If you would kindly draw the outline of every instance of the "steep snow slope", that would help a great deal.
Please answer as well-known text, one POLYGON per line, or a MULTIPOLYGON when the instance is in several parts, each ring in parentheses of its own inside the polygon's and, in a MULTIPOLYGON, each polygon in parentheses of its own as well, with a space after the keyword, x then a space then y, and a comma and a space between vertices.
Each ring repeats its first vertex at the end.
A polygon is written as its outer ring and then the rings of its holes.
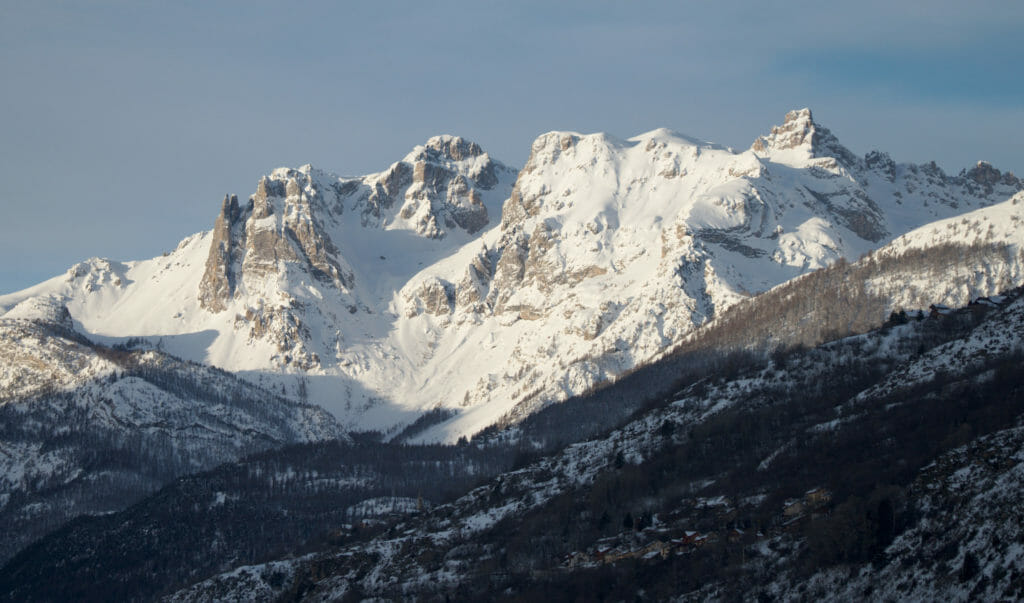
POLYGON ((869 288, 891 298, 895 308, 923 308, 934 302, 952 307, 964 305, 977 298, 1005 290, 1024 282, 1024 193, 1018 193, 1008 201, 929 224, 898 238, 873 254, 876 261, 885 261, 897 258, 907 258, 903 270, 889 272, 885 280, 875 278, 869 282, 869 288), (921 271, 921 265, 927 263, 941 268, 921 271))
POLYGON ((740 153, 660 129, 624 141, 604 134, 548 133, 534 141, 530 158, 518 176, 468 141, 437 136, 380 174, 343 179, 312 168, 280 169, 263 178, 247 204, 226 197, 213 231, 189 237, 167 256, 133 264, 93 259, 38 287, 0 298, 2 308, 43 293, 62 297, 80 329, 106 342, 138 336, 173 353, 234 371, 253 381, 323 405, 349 425, 394 431, 437 405, 458 412, 454 418, 419 434, 419 440, 454 440, 497 422, 513 421, 543 405, 583 391, 657 357, 694 328, 736 302, 840 258, 855 258, 918 226, 1008 199, 1024 184, 986 164, 950 178, 933 165, 899 165, 877 151, 858 159, 804 110, 789 113, 784 123, 740 153))

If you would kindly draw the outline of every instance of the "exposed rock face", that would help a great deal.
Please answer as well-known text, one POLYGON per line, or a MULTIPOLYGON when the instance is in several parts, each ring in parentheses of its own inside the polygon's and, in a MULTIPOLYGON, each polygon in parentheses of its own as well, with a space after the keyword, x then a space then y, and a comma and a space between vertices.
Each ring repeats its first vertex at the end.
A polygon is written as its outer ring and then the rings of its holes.
POLYGON ((896 175, 896 164, 887 153, 875 150, 868 152, 865 156, 865 164, 867 168, 878 172, 885 175, 887 179, 891 181, 895 179, 896 175))
POLYGON ((472 235, 488 223, 487 211, 481 201, 479 194, 471 188, 465 176, 435 163, 424 161, 417 161, 414 165, 412 183, 405 196, 407 201, 403 206, 400 214, 403 219, 415 221, 417 232, 435 238, 443 237, 448 229, 458 227, 472 235))
MULTIPOLYGON (((322 352, 341 353, 342 325, 334 327, 335 341, 316 343, 322 337, 309 328, 311 314, 331 324, 338 320, 339 306, 347 316, 376 306, 357 289, 356 273, 339 248, 348 229, 403 230, 426 239, 443 240, 454 233, 463 238, 477 233, 490 223, 488 203, 493 211, 507 195, 516 172, 491 159, 477 144, 458 137, 435 136, 383 172, 359 178, 339 178, 308 166, 297 169, 281 168, 260 179, 247 205, 240 206, 236 197, 226 197, 216 220, 198 294, 200 307, 215 314, 234 307, 234 329, 247 334, 250 340, 272 344, 274 364, 304 370, 322 367, 322 352)), ((425 281, 422 287, 406 297, 413 311, 438 316, 449 314, 456 298, 456 285, 436 280, 425 281)), ((462 298, 482 303, 486 288, 477 284, 475 296, 464 289, 462 298)), ((485 260, 478 278, 490 280, 485 260)))
POLYGON ((434 154, 455 161, 460 161, 470 158, 478 157, 484 154, 484 152, 479 145, 474 142, 469 141, 457 136, 437 136, 428 140, 424 148, 425 153, 430 154, 434 154))
MULTIPOLYGON (((239 217, 237 195, 225 196, 214 227, 205 271, 200 284, 198 295, 201 307, 212 312, 222 312, 234 293, 235 279, 234 271, 232 229, 239 217)), ((262 190, 264 183, 262 179, 260 183, 262 190)))
MULTIPOLYGON (((412 183, 412 168, 407 162, 397 162, 372 182, 369 186, 370 190, 362 209, 363 219, 363 224, 367 225, 371 220, 381 220, 388 210, 395 206, 401 195, 401 191, 412 183)), ((358 183, 348 195, 357 192, 359 188, 358 183)))
POLYGON ((421 236, 439 239, 454 231, 475 234, 490 223, 491 217, 483 200, 484 192, 491 191, 502 181, 508 181, 515 172, 493 160, 476 143, 454 136, 438 136, 430 139, 383 173, 345 182, 337 194, 343 201, 339 206, 349 205, 359 211, 364 226, 397 227, 409 228, 421 236))
POLYGON ((528 254, 528 238, 521 233, 514 232, 503 238, 503 242, 493 280, 493 285, 488 295, 489 306, 493 308, 495 313, 499 314, 503 312, 509 299, 523 279, 525 271, 525 264, 528 254))
POLYGON ((304 307, 293 300, 274 306, 265 306, 261 303, 254 308, 247 308, 244 315, 235 315, 235 327, 241 330, 248 326, 248 334, 251 339, 261 339, 273 343, 275 352, 273 359, 275 364, 305 371, 321 367, 321 359, 318 354, 310 349, 311 332, 302 319, 304 307))
POLYGON ((270 180, 265 176, 259 180, 256 193, 253 197, 254 204, 252 217, 256 219, 260 219, 268 217, 273 213, 273 206, 268 202, 268 197, 279 197, 285 195, 279 182, 270 180))
POLYGON ((477 144, 460 137, 432 137, 425 146, 411 156, 413 160, 412 182, 405 194, 400 216, 404 219, 412 221, 420 234, 434 238, 442 237, 451 229, 458 228, 470 234, 476 233, 489 223, 488 213, 476 189, 489 190, 496 184, 495 165, 477 144), (459 166, 460 163, 473 162, 472 166, 459 166))
POLYGON ((306 192, 297 179, 289 179, 287 187, 287 197, 285 201, 285 211, 288 216, 285 220, 285 235, 297 244, 297 250, 309 265, 313 276, 322 282, 328 283, 339 289, 347 289, 352 287, 352 277, 342 271, 338 258, 339 252, 325 232, 313 204, 314 199, 319 200, 319 192, 312 185, 310 189, 311 195, 306 192))
POLYGON ((296 172, 276 181, 262 178, 247 208, 240 208, 236 196, 225 197, 214 227, 210 249, 198 294, 201 307, 212 312, 222 312, 233 298, 240 284, 247 281, 251 284, 277 272, 282 262, 302 265, 315 279, 339 289, 351 287, 351 276, 343 271, 338 259, 338 251, 323 231, 314 206, 320 199, 307 174, 296 172))
POLYGON ((446 315, 450 313, 453 294, 451 284, 435 277, 429 279, 422 284, 416 298, 422 303, 424 312, 436 316, 446 315))
POLYGON ((1000 171, 987 162, 979 161, 976 166, 966 173, 967 178, 977 183, 990 188, 1000 182, 1002 175, 1000 171))
POLYGON ((1015 177, 1012 172, 1003 173, 988 163, 980 160, 975 167, 961 173, 961 177, 965 178, 969 183, 976 184, 987 194, 992 194, 994 190, 997 186, 1009 187, 1016 190, 1024 190, 1024 182, 1015 177))
POLYGON ((483 311, 482 304, 488 292, 490 283, 494 275, 494 265, 486 246, 479 254, 475 256, 466 270, 465 274, 456 287, 455 300, 456 305, 465 308, 470 308, 474 311, 483 311))
POLYGON ((236 197, 226 197, 214 227, 210 250, 199 293, 200 306, 212 312, 223 311, 240 290, 259 291, 265 279, 293 265, 333 289, 348 293, 354 286, 354 276, 325 228, 325 222, 337 222, 347 209, 355 209, 365 227, 392 227, 400 220, 421 236, 443 239, 452 229, 474 234, 490 222, 481 192, 495 188, 499 171, 507 181, 511 170, 493 161, 477 144, 458 137, 436 136, 384 172, 358 179, 336 179, 307 166, 299 170, 280 169, 260 180, 248 206, 240 208, 236 197))
POLYGON ((805 150, 811 158, 831 159, 848 168, 858 164, 858 158, 842 145, 830 131, 814 122, 810 109, 805 108, 800 110, 790 111, 785 117, 784 123, 780 126, 773 127, 769 135, 760 137, 752 144, 752 150, 759 153, 788 150, 805 150))
POLYGON ((879 242, 889 234, 885 226, 885 216, 874 201, 870 198, 861 189, 845 188, 834 192, 826 193, 818 192, 805 187, 808 193, 824 206, 835 218, 836 222, 846 227, 862 239, 873 242, 879 242))
POLYGON ((199 292, 200 306, 212 312, 222 312, 237 298, 244 298, 244 312, 239 312, 235 322, 240 329, 247 323, 250 337, 274 342, 280 364, 306 369, 319 365, 319 356, 306 348, 311 335, 301 320, 302 304, 276 288, 306 274, 334 297, 349 297, 355 281, 351 269, 344 266, 338 250, 327 232, 324 221, 331 218, 331 202, 338 200, 324 198, 323 189, 336 198, 336 189, 326 186, 320 173, 307 166, 299 170, 281 169, 261 179, 247 207, 241 209, 236 197, 225 198, 213 232, 210 249, 199 292))

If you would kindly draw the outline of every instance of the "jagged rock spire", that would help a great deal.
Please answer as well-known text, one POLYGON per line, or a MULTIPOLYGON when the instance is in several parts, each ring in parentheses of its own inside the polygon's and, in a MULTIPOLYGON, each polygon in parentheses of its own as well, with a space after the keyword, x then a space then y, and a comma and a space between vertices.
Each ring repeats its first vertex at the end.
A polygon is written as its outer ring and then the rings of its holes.
POLYGON ((201 307, 212 312, 220 312, 226 308, 226 302, 232 298, 234 287, 234 276, 232 270, 232 248, 231 231, 233 223, 239 218, 240 211, 236 195, 225 195, 220 212, 216 220, 204 274, 200 283, 198 296, 201 307))
POLYGON ((831 157, 848 168, 858 164, 858 158, 842 145, 836 137, 826 128, 815 122, 809 107, 788 112, 782 125, 773 127, 770 134, 762 136, 755 140, 751 148, 757 154, 769 156, 779 152, 793 150, 806 152, 807 159, 831 157))

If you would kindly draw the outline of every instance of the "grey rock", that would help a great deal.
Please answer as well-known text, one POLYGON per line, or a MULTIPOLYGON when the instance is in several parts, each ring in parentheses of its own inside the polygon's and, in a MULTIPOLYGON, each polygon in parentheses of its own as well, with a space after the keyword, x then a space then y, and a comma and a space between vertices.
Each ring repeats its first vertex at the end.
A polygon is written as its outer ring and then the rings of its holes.
POLYGON ((884 175, 890 181, 894 180, 896 173, 896 165, 888 153, 872 150, 865 155, 865 164, 868 169, 874 170, 884 175))
POLYGON ((787 112, 783 125, 774 127, 769 135, 760 137, 752 145, 753 151, 764 152, 772 150, 785 150, 805 146, 809 147, 813 157, 824 158, 831 157, 848 169, 856 168, 859 162, 856 156, 842 145, 830 130, 814 122, 810 108, 787 112))
POLYGON ((425 146, 426 152, 434 151, 434 157, 440 156, 455 161, 461 161, 470 158, 479 156, 483 154, 483 150, 477 143, 469 141, 457 136, 436 136, 428 140, 425 146))
POLYGON ((465 308, 473 311, 480 310, 479 306, 487 296, 494 273, 494 265, 486 248, 473 259, 467 269, 465 274, 456 287, 455 294, 456 305, 461 308, 465 308))
POLYGON ((1002 175, 1000 171, 987 162, 979 161, 974 168, 966 172, 966 177, 977 183, 987 187, 991 187, 1000 182, 1002 175))
POLYGON ((219 215, 216 219, 203 277, 200 282, 198 296, 201 307, 212 312, 219 312, 224 310, 234 291, 235 281, 232 252, 233 244, 231 232, 233 224, 238 220, 239 212, 237 196, 225 196, 219 215))

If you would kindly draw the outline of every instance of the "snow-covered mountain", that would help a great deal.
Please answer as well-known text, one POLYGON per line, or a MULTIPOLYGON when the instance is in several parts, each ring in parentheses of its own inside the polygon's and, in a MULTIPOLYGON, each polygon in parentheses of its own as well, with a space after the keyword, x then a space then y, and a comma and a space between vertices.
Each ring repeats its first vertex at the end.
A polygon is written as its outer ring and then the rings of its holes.
POLYGON ((38 286, 0 298, 3 309, 37 296, 54 296, 66 305, 79 331, 109 344, 139 337, 175 355, 229 370, 248 380, 324 406, 349 426, 395 431, 437 406, 453 412, 454 417, 419 434, 420 440, 451 441, 492 424, 514 421, 546 404, 589 389, 659 357, 692 330, 739 301, 841 258, 854 259, 917 227, 1009 199, 1024 183, 983 163, 952 178, 933 165, 896 164, 883 152, 857 157, 801 109, 741 153, 660 129, 622 141, 604 134, 548 133, 535 140, 527 163, 519 173, 490 158, 478 145, 455 137, 434 137, 382 173, 356 178, 338 177, 308 166, 272 171, 246 203, 226 197, 212 231, 194 235, 164 256, 137 263, 92 259, 38 286))

